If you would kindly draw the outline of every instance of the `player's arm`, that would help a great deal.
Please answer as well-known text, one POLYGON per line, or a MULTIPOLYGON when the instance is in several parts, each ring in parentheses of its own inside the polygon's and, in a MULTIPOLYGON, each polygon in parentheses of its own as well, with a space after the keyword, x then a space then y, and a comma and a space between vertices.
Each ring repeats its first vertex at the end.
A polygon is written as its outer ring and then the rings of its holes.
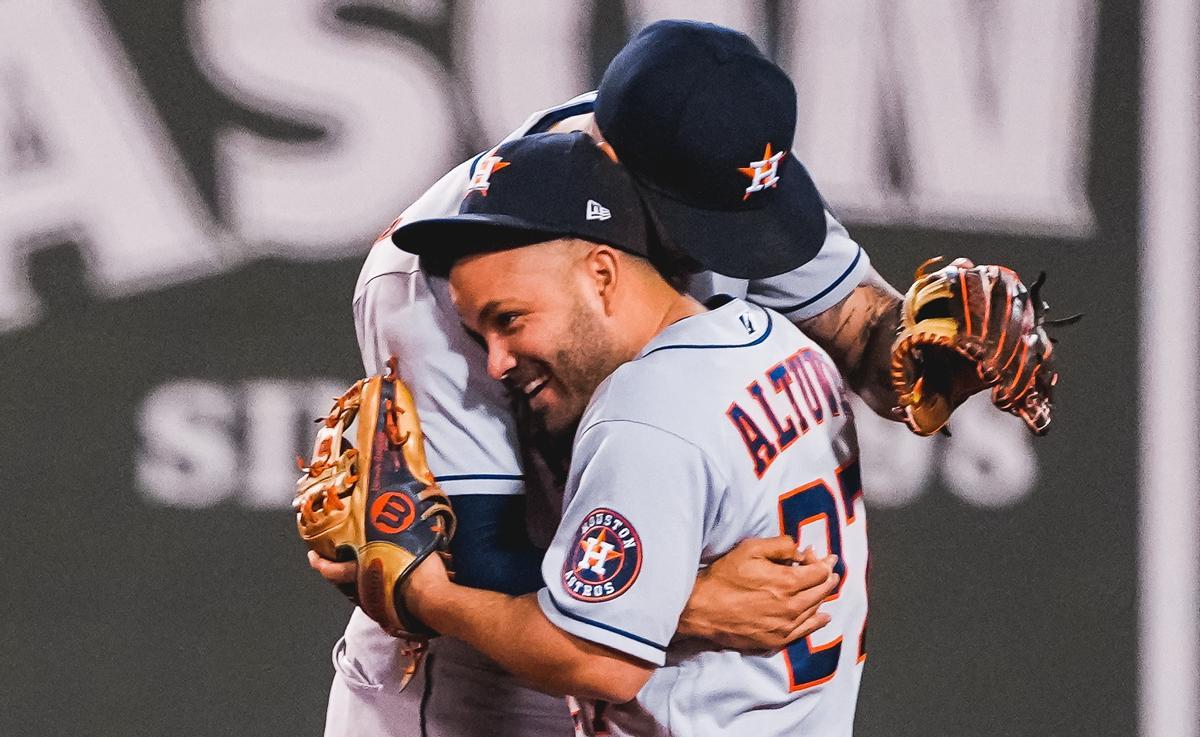
MULTIPOLYGON (((544 616, 535 595, 513 597, 458 585, 429 569, 414 580, 406 601, 422 621, 437 622, 443 633, 463 640, 536 688, 549 693, 595 697, 619 704, 634 697, 648 678, 653 666, 640 659, 580 638, 559 629, 544 616)), ((798 554, 793 538, 786 536, 747 540, 702 572, 678 623, 676 638, 698 637, 726 647, 745 650, 776 650, 826 625, 830 618, 816 609, 837 585, 838 577, 831 570, 837 558, 817 559, 810 548, 798 554), (804 564, 797 566, 786 565, 787 560, 804 564)), ((429 568, 440 569, 440 562, 429 568)))
MULTIPOLYGON (((640 690, 656 666, 664 662, 666 648, 691 589, 698 564, 699 514, 694 497, 704 498, 707 478, 695 471, 693 456, 665 452, 661 445, 652 448, 636 431, 617 435, 599 454, 595 443, 575 458, 589 468, 568 511, 571 521, 561 524, 541 572, 562 594, 555 598, 544 588, 535 595, 517 596, 469 588, 449 581, 438 556, 429 556, 407 580, 403 592, 405 609, 435 630, 462 640, 536 688, 552 693, 580 695, 619 703, 630 699, 640 690), (572 551, 579 549, 578 518, 585 516, 579 505, 592 505, 610 489, 623 491, 622 496, 653 488, 655 495, 679 496, 678 502, 686 512, 664 519, 663 539, 680 543, 643 565, 639 546, 621 558, 626 583, 612 609, 610 600, 595 604, 577 601, 561 590, 562 572, 572 551), (656 466, 632 451, 641 451, 661 460, 656 466), (630 482, 640 476, 642 487, 630 482)), ((357 576, 353 563, 337 563, 309 554, 310 565, 334 584, 357 576)))
POLYGON ((834 554, 818 560, 811 548, 799 551, 793 538, 782 535, 772 538, 752 538, 742 541, 729 552, 701 571, 679 621, 674 639, 699 638, 724 648, 746 651, 777 650, 820 629, 830 621, 830 617, 818 608, 838 586, 839 576, 832 571, 838 559, 834 554))
POLYGON ((900 404, 891 379, 891 349, 900 321, 901 295, 873 269, 868 268, 867 274, 849 294, 831 307, 814 316, 795 320, 796 325, 822 347, 836 363, 850 387, 878 414, 888 419, 902 420, 893 410, 900 404))
MULTIPOLYGON (((440 632, 463 641, 537 689, 555 695, 572 695, 622 703, 633 698, 652 673, 654 666, 636 658, 567 633, 550 622, 542 612, 536 594, 517 596, 463 586, 450 581, 440 558, 435 555, 426 559, 405 582, 405 607, 424 622, 434 623, 440 632)), ((309 551, 309 565, 333 585, 352 583, 357 579, 357 564, 329 561, 309 551)))
POLYGON ((424 622, 466 641, 539 689, 625 702, 637 694, 656 666, 663 664, 698 569, 707 520, 712 518, 726 487, 700 449, 663 430, 640 423, 609 420, 595 423, 577 435, 571 485, 575 487, 542 568, 546 586, 535 597, 512 597, 468 590, 446 581, 436 563, 424 567, 433 580, 412 579, 405 601, 424 622))
POLYGON ((442 633, 459 639, 496 661, 499 665, 539 690, 556 695, 572 695, 622 703, 634 697, 652 673, 654 666, 636 658, 567 633, 550 622, 542 612, 535 593, 517 597, 462 586, 449 581, 438 559, 432 555, 412 577, 405 599, 407 605, 422 621, 435 623, 442 633))
POLYGON ((872 269, 868 255, 849 235, 846 230, 830 213, 826 212, 827 235, 816 256, 798 268, 780 275, 750 281, 747 286, 747 299, 782 313, 829 353, 849 385, 878 415, 894 420, 903 419, 892 411, 899 403, 890 381, 890 351, 899 323, 901 295, 872 269))

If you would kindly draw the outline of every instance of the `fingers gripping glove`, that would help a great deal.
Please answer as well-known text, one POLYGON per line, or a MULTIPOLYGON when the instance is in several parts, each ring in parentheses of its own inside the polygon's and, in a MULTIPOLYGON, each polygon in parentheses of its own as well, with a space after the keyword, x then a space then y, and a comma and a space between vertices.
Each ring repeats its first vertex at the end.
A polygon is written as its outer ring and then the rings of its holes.
POLYGON ((457 521, 445 494, 438 486, 426 463, 423 435, 411 394, 396 375, 396 360, 391 359, 387 375, 360 380, 336 400, 318 432, 312 458, 298 482, 293 504, 300 536, 309 547, 327 560, 358 561, 358 579, 345 593, 392 636, 419 640, 435 633, 404 610, 401 587, 411 571, 433 552, 445 555, 457 521), (343 435, 357 416, 356 448, 343 435))
POLYGON ((1045 325, 1069 324, 1081 316, 1052 321, 1043 319, 1047 307, 1039 297, 1043 273, 1028 291, 1014 271, 995 265, 976 266, 964 257, 937 271, 926 273, 927 268, 941 259, 935 257, 920 266, 901 306, 901 326, 892 350, 892 383, 899 396, 899 409, 911 431, 928 436, 944 428, 953 410, 973 394, 990 387, 995 406, 1020 417, 1034 434, 1045 435, 1051 420, 1053 388, 1058 379, 1053 357, 1054 341, 1045 333, 1045 325))

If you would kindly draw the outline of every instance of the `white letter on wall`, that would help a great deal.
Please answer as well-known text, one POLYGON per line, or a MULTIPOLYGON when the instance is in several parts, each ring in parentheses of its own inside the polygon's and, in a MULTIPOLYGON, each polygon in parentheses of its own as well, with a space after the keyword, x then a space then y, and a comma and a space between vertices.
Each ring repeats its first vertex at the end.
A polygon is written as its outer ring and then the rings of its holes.
POLYGON ((796 149, 831 202, 850 220, 1080 236, 1091 233, 1095 220, 1086 196, 1095 13, 1094 0, 1015 0, 985 4, 969 0, 814 0, 793 6, 783 47, 801 99, 796 149), (888 175, 889 159, 900 172, 901 184, 893 185, 888 175))
POLYGON ((229 497, 235 485, 243 483, 238 466, 237 444, 234 437, 237 408, 227 388, 219 384, 197 380, 180 380, 157 387, 145 400, 140 413, 139 428, 142 444, 136 467, 137 486, 142 495, 162 505, 183 508, 202 508, 211 506, 229 497))
POLYGON ((514 3, 485 0, 458 2, 454 39, 456 66, 467 73, 472 104, 487 146, 498 142, 535 111, 554 106, 588 90, 589 34, 592 2, 549 0, 524 0, 514 3))
POLYGON ((215 272, 219 266, 211 223, 161 123, 102 13, 87 0, 42 0, 38 2, 0 3, 0 141, 36 142, 36 150, 0 152, 0 331, 28 324, 36 318, 38 302, 28 283, 25 260, 28 250, 69 239, 80 243, 92 287, 102 295, 119 296, 215 272))
POLYGON ((448 100, 451 82, 440 63, 418 45, 397 36, 339 20, 335 10, 351 3, 320 0, 204 0, 191 6, 191 40, 203 70, 232 99, 260 112, 322 128, 324 135, 316 142, 279 141, 242 129, 228 129, 216 141, 222 212, 239 234, 264 255, 283 255, 299 258, 334 258, 362 251, 393 218, 454 163, 455 125, 448 100))

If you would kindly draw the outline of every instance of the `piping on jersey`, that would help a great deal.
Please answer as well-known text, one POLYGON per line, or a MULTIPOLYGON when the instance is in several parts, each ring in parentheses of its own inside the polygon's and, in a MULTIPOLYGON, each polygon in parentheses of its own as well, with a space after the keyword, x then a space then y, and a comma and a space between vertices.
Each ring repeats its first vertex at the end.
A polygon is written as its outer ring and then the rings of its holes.
POLYGON ((859 262, 863 252, 863 248, 859 246, 855 256, 850 264, 839 277, 824 289, 811 298, 793 306, 778 311, 784 314, 787 314, 803 308, 821 299, 845 280, 853 271, 859 262))
POLYGON ((558 612, 569 618, 625 637, 663 652, 667 652, 667 647, 613 626, 577 615, 563 608, 555 599, 554 595, 547 588, 547 596, 558 612))
POLYGON ((574 116, 592 112, 594 107, 594 100, 589 100, 568 105, 549 111, 532 126, 528 130, 524 135, 531 135, 545 132, 551 127, 561 121, 574 116))
POLYGON ((640 358, 644 358, 659 351, 674 349, 711 349, 752 347, 761 343, 768 338, 772 331, 773 325, 773 321, 769 312, 762 308, 756 305, 752 305, 763 311, 767 319, 767 327, 761 336, 754 340, 746 343, 733 345, 711 344, 685 344, 661 346, 646 353, 640 358))

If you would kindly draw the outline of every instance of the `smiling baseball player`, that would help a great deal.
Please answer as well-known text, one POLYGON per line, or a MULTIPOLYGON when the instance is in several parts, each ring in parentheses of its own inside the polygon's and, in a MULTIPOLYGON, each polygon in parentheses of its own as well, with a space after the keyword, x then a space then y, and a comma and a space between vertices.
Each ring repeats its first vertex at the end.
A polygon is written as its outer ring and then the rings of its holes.
MULTIPOLYGON (((427 268, 449 267, 452 293, 462 320, 488 345, 488 374, 521 391, 548 432, 576 432, 562 520, 541 569, 547 586, 520 598, 453 584, 438 561, 425 562, 411 579, 405 603, 423 620, 473 646, 540 689, 588 698, 584 727, 625 735, 714 735, 850 734, 864 653, 867 545, 853 422, 845 387, 828 355, 778 313, 725 296, 709 310, 675 290, 647 259, 655 247, 635 188, 624 171, 584 133, 547 133, 506 142, 491 154, 508 166, 487 176, 488 192, 470 191, 457 216, 402 225, 393 239, 427 259, 427 268), (836 554, 840 583, 826 604, 832 623, 777 653, 747 654, 674 639, 677 622, 691 592, 690 575, 746 537, 784 532, 836 554)), ((757 255, 741 255, 753 268, 757 255)))
MULTIPOLYGON (((452 544, 457 579, 466 585, 515 595, 535 591, 542 586, 541 560, 559 518, 561 500, 524 473, 508 390, 487 376, 485 350, 461 328, 445 279, 423 270, 421 258, 399 250, 386 238, 374 247, 358 281, 353 310, 366 372, 382 374, 389 356, 399 357, 399 373, 411 386, 425 432, 427 454, 441 486, 452 498, 461 529, 452 544)), ((333 653, 335 671, 326 718, 326 737, 505 736, 538 737, 571 733, 571 717, 563 701, 528 688, 485 656, 451 636, 431 641, 430 654, 408 688, 401 688, 409 663, 394 639, 357 608, 333 653)), ((679 625, 681 635, 705 638, 728 647, 756 648, 777 647, 828 622, 829 616, 797 602, 819 603, 837 579, 831 558, 820 563, 810 551, 806 568, 784 572, 744 566, 746 562, 793 559, 796 543, 777 538, 770 541, 747 541, 746 557, 737 562, 739 599, 706 597, 700 587, 679 625), (754 613, 786 610, 790 617, 769 620, 754 613), (758 571, 758 579, 745 579, 747 571, 758 571)), ((453 170, 404 213, 401 223, 452 214, 471 185, 483 192, 490 177, 471 172, 471 160, 453 170)), ((550 113, 543 120, 575 112, 580 100, 550 113)), ((723 576, 719 563, 705 572, 709 580, 723 576)), ((581 102, 589 108, 595 95, 586 95, 581 102)))

